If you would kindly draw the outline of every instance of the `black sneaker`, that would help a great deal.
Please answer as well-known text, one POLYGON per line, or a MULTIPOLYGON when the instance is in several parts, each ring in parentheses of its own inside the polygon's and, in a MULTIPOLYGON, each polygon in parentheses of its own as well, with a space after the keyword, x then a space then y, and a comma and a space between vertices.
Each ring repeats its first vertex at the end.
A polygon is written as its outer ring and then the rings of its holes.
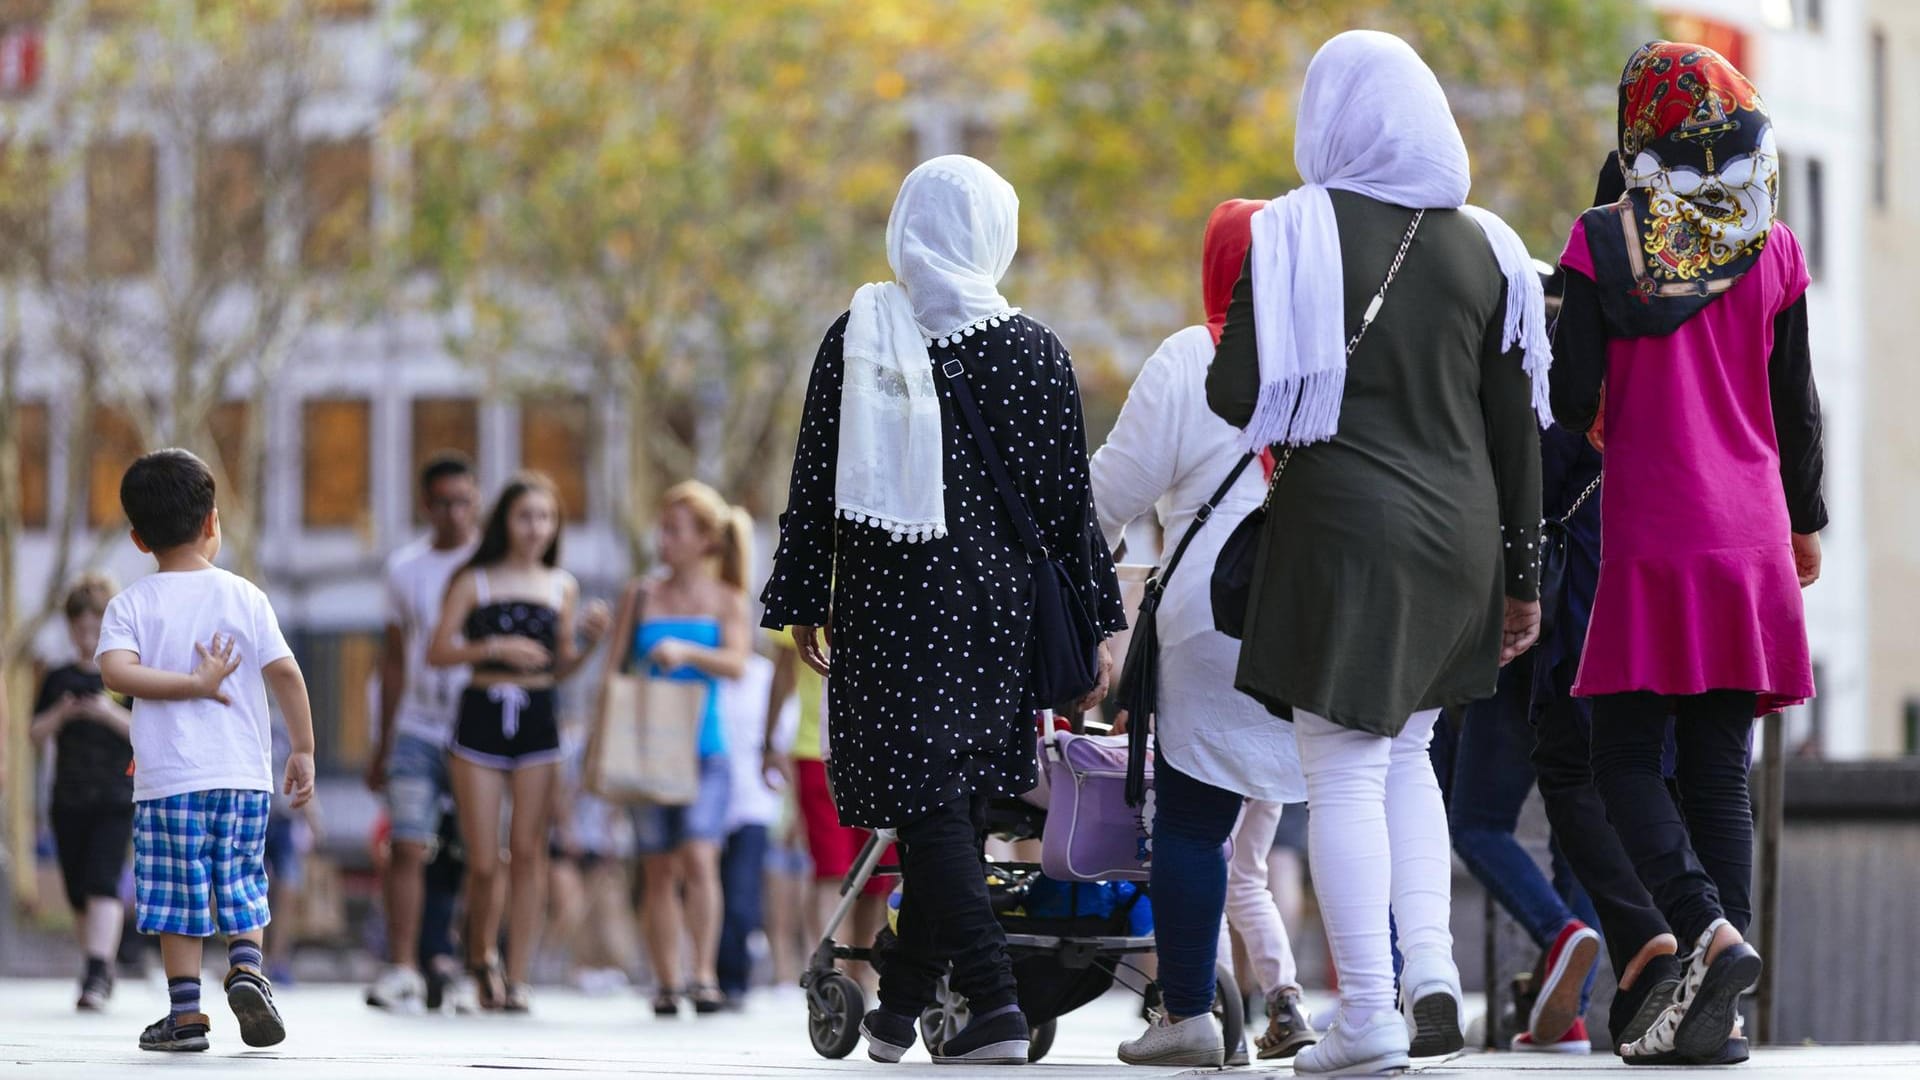
POLYGON ((970 1021, 963 1030, 938 1047, 930 1048, 935 1064, 1000 1065, 1028 1065, 1030 1044, 1030 1031, 1024 1014, 1016 1007, 1009 1007, 970 1021))
POLYGON ((208 1033, 210 1029, 210 1018, 204 1013, 170 1014, 148 1026, 139 1037, 139 1046, 142 1050, 167 1052, 204 1051, 209 1048, 208 1033))
POLYGON ((1301 1007, 1299 990, 1287 987, 1269 996, 1266 1001, 1267 1030, 1255 1039, 1259 1060, 1284 1060, 1293 1058, 1299 1051, 1317 1042, 1318 1037, 1301 1007))
POLYGON ((882 1007, 867 1012, 861 1024, 861 1034, 867 1039, 869 1056, 874 1061, 884 1063, 897 1063, 914 1044, 917 1037, 917 1027, 914 1019, 896 1014, 882 1007))
POLYGON ((95 1012, 103 1010, 111 998, 114 987, 114 981, 111 975, 103 972, 88 975, 83 981, 76 1007, 78 1011, 95 1012))
POLYGON ((284 1023, 272 1000, 271 985, 263 973, 251 965, 242 964, 231 968, 224 983, 229 1005, 238 1021, 242 1039, 248 1046, 261 1047, 276 1045, 285 1039, 284 1023))

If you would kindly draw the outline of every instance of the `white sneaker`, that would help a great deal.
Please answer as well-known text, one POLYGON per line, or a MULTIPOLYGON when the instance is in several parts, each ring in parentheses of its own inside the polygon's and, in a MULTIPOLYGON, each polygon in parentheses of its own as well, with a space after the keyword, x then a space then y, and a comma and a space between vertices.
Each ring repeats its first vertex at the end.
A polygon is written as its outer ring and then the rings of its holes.
POLYGON ((443 1011, 450 1011, 456 1015, 473 1015, 481 1012, 481 1008, 477 984, 471 975, 462 972, 455 976, 446 989, 443 1001, 443 1011))
POLYGON ((365 1000, 369 1006, 403 1014, 418 1014, 424 1012, 426 988, 424 977, 417 970, 388 965, 367 992, 365 1000))
POLYGON ((1374 1075, 1407 1069, 1410 1064, 1408 1028, 1403 1018, 1391 1011, 1380 1011, 1360 1029, 1350 1030, 1344 1013, 1340 1013, 1316 1043, 1301 1050, 1292 1058, 1295 1075, 1334 1076, 1374 1075))
POLYGON ((1406 957, 1401 974, 1401 1008, 1410 1043, 1410 1054, 1415 1057, 1435 1057, 1456 1053, 1464 1048, 1465 1038, 1462 1023, 1463 997, 1458 970, 1448 952, 1434 951, 1406 957))
POLYGON ((1176 1022, 1171 1021, 1165 1013, 1156 1011, 1147 1029, 1139 1038, 1119 1044, 1118 1055, 1123 1062, 1132 1065, 1223 1067, 1226 1050, 1223 1036, 1211 1013, 1176 1022))

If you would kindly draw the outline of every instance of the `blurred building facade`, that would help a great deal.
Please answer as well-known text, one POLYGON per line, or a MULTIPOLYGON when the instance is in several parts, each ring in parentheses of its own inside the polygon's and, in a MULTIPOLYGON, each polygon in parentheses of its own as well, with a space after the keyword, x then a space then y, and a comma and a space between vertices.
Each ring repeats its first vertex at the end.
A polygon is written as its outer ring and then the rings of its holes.
MULTIPOLYGON (((423 531, 414 479, 420 464, 436 451, 456 450, 472 458, 489 493, 521 467, 553 475, 567 508, 563 555, 590 595, 609 595, 627 571, 630 555, 615 461, 603 448, 624 446, 625 416, 557 374, 531 393, 503 393, 479 368, 450 354, 444 324, 428 305, 396 297, 369 320, 347 311, 313 320, 262 392, 242 373, 217 409, 214 440, 228 475, 258 474, 258 570, 307 675, 313 698, 322 772, 342 773, 360 768, 373 734, 367 687, 376 669, 384 616, 383 565, 386 555, 423 531), (259 460, 248 460, 238 432, 260 424, 259 460)), ((22 534, 17 549, 18 607, 35 607, 60 558, 68 501, 79 501, 70 574, 94 562, 123 582, 150 571, 152 562, 112 528, 120 519, 117 484, 126 465, 144 448, 134 417, 105 397, 93 404, 79 433, 72 364, 55 346, 57 313, 32 288, 17 286, 23 355, 18 381, 22 534)), ((358 252, 405 233, 405 156, 382 124, 403 71, 386 5, 365 0, 319 3, 315 53, 330 75, 299 115, 309 213, 347 207, 337 243, 358 252)), ((120 287, 135 296, 160 289, 168 269, 192 257, 186 229, 170 223, 176 209, 197 204, 191 158, 141 126, 137 114, 52 197, 57 242, 81 245, 88 260, 104 249, 125 265, 120 287)), ((39 66, 53 4, 0 5, 0 90, 30 123, 52 93, 39 66)), ((268 219, 266 230, 286 229, 303 259, 317 267, 331 256, 308 223, 268 219)), ((71 652, 58 618, 47 623, 33 643, 37 659, 57 665, 71 652)), ((146 381, 123 373, 117 386, 146 381)))

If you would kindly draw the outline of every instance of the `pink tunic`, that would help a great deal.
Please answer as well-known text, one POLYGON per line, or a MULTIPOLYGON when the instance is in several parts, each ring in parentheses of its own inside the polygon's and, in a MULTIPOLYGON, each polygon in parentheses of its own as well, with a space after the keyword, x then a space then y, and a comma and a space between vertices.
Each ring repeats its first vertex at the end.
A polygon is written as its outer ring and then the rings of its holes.
MULTIPOLYGON (((1775 224, 1763 253, 1733 287, 1667 336, 1610 340, 1607 355, 1601 569, 1575 696, 1640 691, 1686 696, 1716 689, 1757 691, 1761 714, 1807 700, 1814 692, 1802 598, 1795 570, 1768 381, 1774 317, 1797 300, 1810 283, 1801 249, 1787 225, 1775 224)), ((1583 225, 1576 222, 1561 262, 1590 278, 1594 272, 1583 225)))

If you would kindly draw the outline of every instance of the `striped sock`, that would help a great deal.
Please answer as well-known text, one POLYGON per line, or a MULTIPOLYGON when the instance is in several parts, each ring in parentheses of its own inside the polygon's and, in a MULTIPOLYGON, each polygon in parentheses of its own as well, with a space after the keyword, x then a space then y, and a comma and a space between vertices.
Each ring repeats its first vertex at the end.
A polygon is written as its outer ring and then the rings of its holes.
POLYGON ((201 1012, 201 980, 197 977, 176 977, 168 979, 168 988, 170 999, 170 1015, 175 1016, 201 1012))
POLYGON ((263 956, 261 946, 249 941, 237 939, 229 941, 229 967, 250 966, 257 971, 262 970, 263 956))

